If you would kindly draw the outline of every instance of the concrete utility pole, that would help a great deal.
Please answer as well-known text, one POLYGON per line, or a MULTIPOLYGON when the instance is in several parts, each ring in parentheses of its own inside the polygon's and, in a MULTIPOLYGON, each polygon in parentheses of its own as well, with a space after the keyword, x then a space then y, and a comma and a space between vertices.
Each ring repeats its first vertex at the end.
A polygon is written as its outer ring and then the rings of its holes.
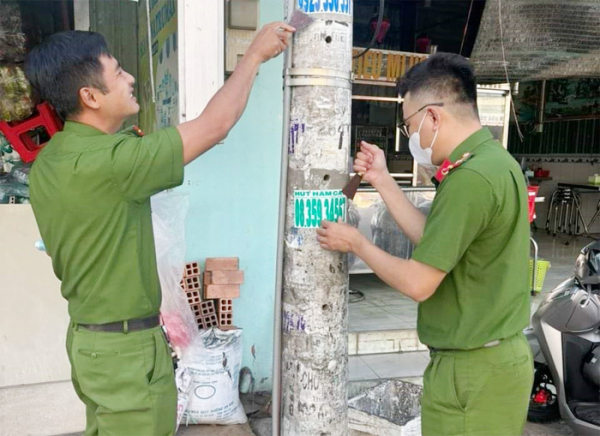
POLYGON ((288 150, 287 194, 283 270, 281 393, 282 397, 282 417, 281 434, 285 436, 344 436, 348 434, 347 410, 348 348, 348 256, 321 249, 316 238, 316 230, 322 219, 335 220, 346 217, 347 204, 341 190, 348 181, 351 130, 352 0, 292 0, 286 12, 288 19, 296 8, 308 14, 316 20, 293 37, 291 61, 287 63, 285 73, 286 94, 290 100, 285 112, 284 124, 289 130, 288 150))

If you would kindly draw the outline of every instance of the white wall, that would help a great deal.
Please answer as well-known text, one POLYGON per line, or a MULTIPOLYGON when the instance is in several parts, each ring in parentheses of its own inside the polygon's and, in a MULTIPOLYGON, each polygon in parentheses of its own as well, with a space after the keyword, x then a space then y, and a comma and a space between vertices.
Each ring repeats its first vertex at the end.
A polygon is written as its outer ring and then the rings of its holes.
POLYGON ((0 205, 1 248, 0 253, 0 387, 68 380, 70 379, 70 368, 65 348, 65 341, 69 320, 67 312, 67 304, 60 294, 60 283, 56 278, 52 270, 50 258, 45 254, 36 250, 33 244, 40 238, 31 205, 0 205))
POLYGON ((208 102, 224 83, 224 7, 223 0, 198 1, 194 0, 178 0, 178 27, 180 51, 179 56, 179 84, 180 122, 192 120, 200 115, 208 102))

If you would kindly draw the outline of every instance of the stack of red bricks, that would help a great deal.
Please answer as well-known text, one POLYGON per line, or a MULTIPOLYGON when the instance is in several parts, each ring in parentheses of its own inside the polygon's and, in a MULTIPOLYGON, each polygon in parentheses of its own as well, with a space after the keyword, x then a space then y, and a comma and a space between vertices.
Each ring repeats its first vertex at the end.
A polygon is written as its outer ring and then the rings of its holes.
POLYGON ((194 262, 186 264, 184 275, 181 285, 186 295, 191 308, 200 329, 207 329, 213 327, 218 327, 223 330, 234 329, 233 322, 233 299, 240 297, 240 286, 244 280, 244 272, 239 270, 239 258, 207 258, 203 280, 201 280, 201 271, 198 263, 194 262))
POLYGON ((181 286, 185 293, 197 323, 200 329, 207 329, 213 327, 218 326, 218 320, 213 300, 208 301, 202 300, 202 286, 200 265, 196 262, 192 262, 185 265, 184 274, 181 284, 181 286))
POLYGON ((235 328, 233 325, 233 299, 240 298, 240 287, 244 281, 244 272, 239 270, 239 258, 206 258, 204 277, 204 296, 205 300, 212 300, 216 301, 218 319, 220 328, 227 330, 235 328))

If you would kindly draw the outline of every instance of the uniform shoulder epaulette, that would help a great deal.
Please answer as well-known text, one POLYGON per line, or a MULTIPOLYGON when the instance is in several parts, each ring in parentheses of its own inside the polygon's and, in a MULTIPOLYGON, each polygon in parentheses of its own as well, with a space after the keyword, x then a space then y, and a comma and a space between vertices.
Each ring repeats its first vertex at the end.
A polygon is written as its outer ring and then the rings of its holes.
POLYGON ((454 162, 452 162, 446 159, 439 168, 432 180, 436 188, 437 188, 448 174, 453 170, 457 168, 469 159, 473 155, 468 152, 463 154, 461 158, 454 162))
POLYGON ((129 135, 140 137, 143 137, 144 135, 143 131, 136 125, 135 125, 128 127, 118 133, 129 135))

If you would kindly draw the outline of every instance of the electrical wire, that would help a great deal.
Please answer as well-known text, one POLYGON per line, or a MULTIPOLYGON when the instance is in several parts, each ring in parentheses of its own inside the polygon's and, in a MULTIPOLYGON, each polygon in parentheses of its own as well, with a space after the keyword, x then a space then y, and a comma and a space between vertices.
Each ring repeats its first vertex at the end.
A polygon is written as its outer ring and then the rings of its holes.
MULTIPOLYGON (((506 60, 504 42, 503 37, 502 12, 502 0, 498 0, 499 11, 499 17, 500 39, 502 52, 503 64, 505 72, 507 82, 509 86, 509 89, 513 89, 510 86, 510 82, 506 60)), ((517 130, 518 135, 522 143, 525 137, 521 131, 516 113, 514 102, 511 91, 509 91, 510 95, 510 103, 517 130)))
POLYGON ((363 51, 357 55, 353 56, 353 60, 354 59, 364 56, 373 46, 379 33, 381 26, 383 18, 384 12, 385 0, 380 0, 379 12, 377 24, 374 34, 371 41, 363 51))
POLYGON ((152 36, 151 31, 150 12, 150 8, 149 1, 151 0, 146 0, 146 16, 147 20, 148 40, 148 57, 149 61, 150 81, 152 97, 152 102, 155 103, 156 101, 155 85, 154 80, 154 71, 152 49, 152 36))
POLYGON ((462 41, 459 54, 462 55, 464 43, 466 38, 472 10, 474 2, 474 0, 471 0, 471 4, 470 5, 466 23, 464 28, 462 41))
POLYGON ((349 304, 351 304, 359 302, 365 300, 366 297, 362 291, 349 289, 349 304))

